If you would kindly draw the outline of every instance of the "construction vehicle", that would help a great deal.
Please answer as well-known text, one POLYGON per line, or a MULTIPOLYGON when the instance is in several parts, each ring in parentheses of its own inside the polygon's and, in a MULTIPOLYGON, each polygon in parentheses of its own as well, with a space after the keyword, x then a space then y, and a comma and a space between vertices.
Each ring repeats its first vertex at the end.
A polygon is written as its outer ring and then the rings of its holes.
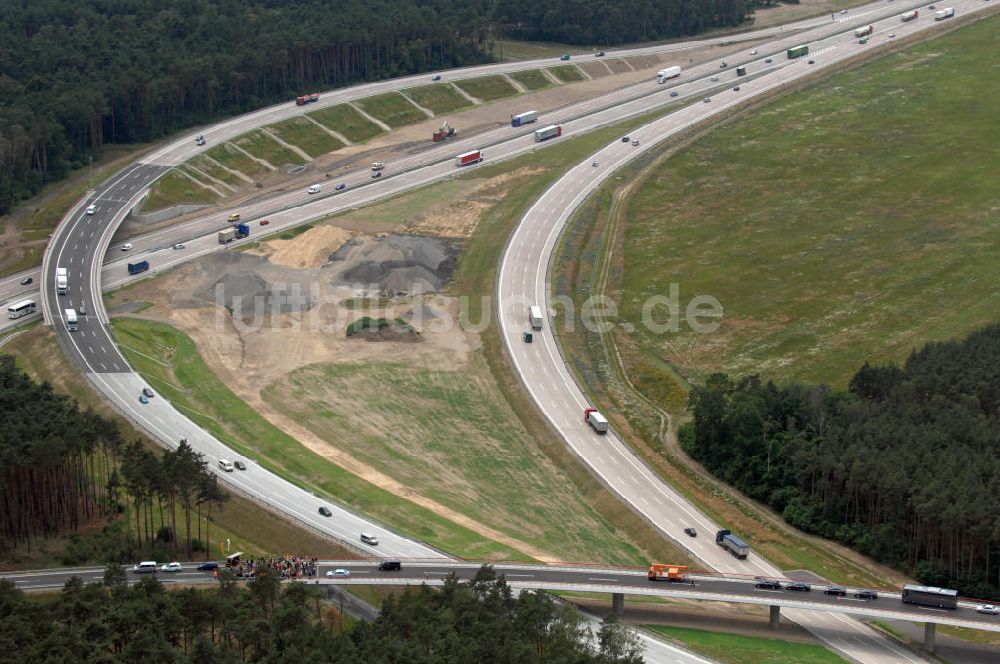
POLYGON ((688 570, 687 566, 667 564, 657 564, 653 563, 648 570, 648 581, 657 581, 682 582, 686 580, 688 570))
POLYGON ((733 534, 728 530, 719 530, 716 535, 716 544, 729 551, 734 556, 740 559, 746 559, 749 554, 749 546, 744 542, 733 534))
POLYGON ((584 412, 584 421, 597 433, 603 435, 607 433, 608 429, 608 420, 594 408, 586 408, 584 412))
POLYGON ((457 130, 453 127, 445 120, 437 131, 432 134, 432 138, 433 142, 440 142, 457 134, 457 130))

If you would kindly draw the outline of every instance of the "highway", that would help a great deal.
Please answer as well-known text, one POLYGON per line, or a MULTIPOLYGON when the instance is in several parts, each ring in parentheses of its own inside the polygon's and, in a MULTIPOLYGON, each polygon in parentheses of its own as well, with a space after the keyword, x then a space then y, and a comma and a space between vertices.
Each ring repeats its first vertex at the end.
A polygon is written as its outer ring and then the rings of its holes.
MULTIPOLYGON (((537 202, 510 241, 502 266, 497 295, 499 317, 511 357, 541 410, 574 451, 624 499, 675 540, 677 524, 700 526, 703 533, 713 530, 712 524, 651 473, 612 434, 596 443, 582 435, 582 393, 573 382, 547 333, 528 350, 518 341, 525 326, 524 301, 547 302, 546 260, 570 210, 613 170, 657 142, 756 95, 795 81, 857 52, 856 40, 848 34, 829 36, 844 24, 824 20, 814 34, 796 35, 763 47, 751 66, 765 68, 761 60, 769 53, 775 57, 772 69, 763 76, 740 79, 742 93, 732 93, 733 68, 717 73, 713 62, 692 69, 676 88, 684 92, 679 101, 711 95, 711 103, 696 103, 632 133, 643 142, 639 148, 617 142, 599 153, 600 168, 591 167, 589 161, 576 167, 537 202), (789 62, 778 55, 790 44, 821 41, 812 52, 817 64, 807 66, 805 59, 789 62), (537 223, 533 215, 546 217, 530 241, 523 229, 537 223), (708 80, 709 70, 724 79, 717 84, 708 80)), ((106 329, 107 316, 100 301, 100 290, 128 281, 121 258, 103 267, 103 257, 117 226, 146 189, 165 169, 196 153, 192 134, 154 153, 144 162, 125 169, 68 215, 54 235, 46 253, 42 286, 43 300, 62 345, 85 374, 121 412, 163 444, 172 447, 183 437, 212 462, 235 455, 162 398, 154 398, 149 405, 139 405, 138 394, 144 385, 114 345, 106 329), (66 332, 61 311, 83 301, 89 309, 76 332, 66 332), (56 265, 71 270, 70 293, 59 297, 52 282, 56 265), (99 208, 96 215, 84 215, 81 209, 92 202, 99 208)), ((440 558, 444 555, 333 505, 334 517, 324 518, 316 510, 324 502, 251 462, 246 472, 219 474, 229 484, 295 520, 345 541, 368 555, 376 552, 357 541, 361 530, 374 531, 382 540, 381 553, 408 558, 440 558)), ((299 205, 305 189, 288 200, 268 201, 272 214, 271 232, 456 174, 449 157, 462 149, 454 142, 438 152, 415 157, 417 164, 397 164, 399 172, 374 183, 366 180, 368 174, 354 174, 347 192, 299 205)), ((151 260, 156 271, 220 248, 212 235, 200 236, 187 226, 144 238, 128 255, 151 260), (169 250, 174 240, 190 237, 184 250, 169 250)), ((828 638, 832 646, 860 661, 920 661, 873 638, 867 629, 845 620, 858 634, 828 638), (871 658, 879 649, 890 651, 871 658)), ((566 134, 620 121, 626 115, 639 115, 669 102, 665 85, 618 107, 566 122, 566 134)), ((213 143, 304 110, 285 103, 202 131, 213 143)), ((893 15, 878 27, 867 48, 889 41, 885 34, 890 29, 902 35, 932 27, 930 18, 899 25, 897 15, 906 6, 878 4, 859 12, 853 19, 869 21, 880 12, 893 15)), ((714 568, 776 576, 776 570, 754 556, 746 564, 722 557, 721 551, 699 544, 689 548, 714 568)), ((325 94, 321 104, 373 94, 388 84, 393 89, 428 82, 425 75, 325 94)), ((489 146, 489 162, 537 149, 525 131, 513 138, 489 146)), ((955 5, 961 14, 983 6, 971 2, 955 5)), ((539 66, 538 62, 510 65, 511 70, 539 66)), ((218 228, 218 216, 198 222, 218 228)))

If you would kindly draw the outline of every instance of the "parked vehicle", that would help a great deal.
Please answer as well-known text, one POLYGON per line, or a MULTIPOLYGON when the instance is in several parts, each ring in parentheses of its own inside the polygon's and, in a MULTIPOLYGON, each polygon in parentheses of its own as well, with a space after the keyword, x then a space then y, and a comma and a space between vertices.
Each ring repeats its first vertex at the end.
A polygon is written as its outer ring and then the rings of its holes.
POLYGON ((326 574, 327 577, 340 578, 345 578, 350 576, 350 572, 347 570, 342 568, 338 568, 331 571, 327 571, 326 574))
POLYGON ((162 565, 161 570, 162 572, 171 573, 177 573, 182 571, 182 565, 178 562, 170 562, 162 565))
POLYGON ((632 146, 635 147, 640 145, 640 141, 638 139, 634 139, 631 143, 632 146))
POLYGON ((584 411, 584 420, 596 433, 603 435, 607 433, 608 429, 608 422, 605 417, 594 408, 586 408, 584 411))
POLYGON ((132 572, 136 574, 142 574, 149 573, 156 574, 158 567, 156 561, 144 561, 133 565, 132 572))
POLYGON ((688 570, 687 566, 667 564, 652 564, 649 569, 647 576, 649 581, 655 581, 682 582, 686 580, 688 570))
POLYGON ((750 550, 748 545, 740 539, 734 535, 728 530, 719 530, 716 535, 716 544, 729 551, 731 554, 740 559, 747 559, 750 550))
POLYGON ((440 142, 457 134, 457 130, 446 121, 443 121, 439 129, 432 134, 432 142, 440 142))
POLYGON ((215 561, 207 561, 199 564, 196 569, 199 571, 206 571, 215 570, 219 568, 219 563, 215 561))
POLYGON ((442 80, 442 79, 441 75, 436 75, 432 77, 432 81, 438 81, 442 80))

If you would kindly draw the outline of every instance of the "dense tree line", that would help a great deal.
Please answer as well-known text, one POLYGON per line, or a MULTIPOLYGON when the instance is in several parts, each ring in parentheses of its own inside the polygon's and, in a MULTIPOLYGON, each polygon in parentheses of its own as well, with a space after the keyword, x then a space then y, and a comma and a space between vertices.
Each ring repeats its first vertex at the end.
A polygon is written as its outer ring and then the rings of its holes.
POLYGON ((641 650, 635 635, 613 619, 602 625, 593 650, 580 639, 588 632, 575 609, 557 603, 546 593, 528 591, 516 599, 502 578, 497 579, 490 568, 485 568, 468 584, 449 579, 439 592, 423 586, 406 589, 398 598, 388 597, 378 618, 338 635, 321 587, 297 583, 282 585, 277 574, 266 574, 244 584, 222 573, 217 589, 206 591, 191 588, 169 593, 155 578, 147 577, 130 587, 120 566, 107 567, 103 583, 86 585, 76 578, 66 583, 57 601, 34 601, 27 598, 8 581, 0 579, 0 643, 4 643, 4 657, 24 664, 96 662, 166 662, 207 664, 237 662, 393 663, 424 664, 459 662, 582 664, 641 663, 641 650))
POLYGON ((847 391, 834 391, 823 385, 776 385, 753 376, 735 380, 719 373, 690 393, 693 422, 681 433, 686 449, 709 470, 753 498, 768 502, 796 527, 844 542, 879 561, 896 566, 926 583, 958 588, 967 595, 1000 597, 1000 465, 1000 328, 999 324, 976 332, 963 341, 936 342, 910 354, 904 365, 864 366, 853 376, 847 391))
POLYGON ((503 36, 603 45, 692 34, 707 28, 740 24, 750 9, 765 0, 576 0, 572 2, 509 0, 344 0, 335 3, 319 0, 0 0, 0 213, 99 156, 105 143, 149 142, 186 127, 257 108, 317 89, 490 61, 490 45, 503 36))
MULTIPOLYGON (((188 560, 201 545, 202 515, 210 517, 212 508, 228 499, 204 459, 183 441, 176 450, 158 456, 138 442, 125 445, 116 423, 89 410, 81 410, 75 402, 53 390, 47 383, 37 384, 17 368, 11 356, 0 356, 0 503, 0 553, 18 547, 31 548, 33 538, 61 535, 104 518, 109 525, 98 549, 86 548, 77 537, 70 542, 68 564, 96 559, 126 561, 140 551, 169 549, 174 555, 183 550, 188 560), (125 503, 132 505, 134 516, 134 533, 131 519, 122 519, 125 503), (182 550, 179 534, 178 515, 185 534, 182 550)), ((205 539, 210 539, 206 520, 205 539)))
POLYGON ((775 4, 767 0, 618 0, 614 2, 583 0, 495 0, 495 18, 504 35, 520 39, 551 41, 585 45, 609 45, 657 40, 696 34, 707 29, 736 26, 744 22, 754 8, 775 4))

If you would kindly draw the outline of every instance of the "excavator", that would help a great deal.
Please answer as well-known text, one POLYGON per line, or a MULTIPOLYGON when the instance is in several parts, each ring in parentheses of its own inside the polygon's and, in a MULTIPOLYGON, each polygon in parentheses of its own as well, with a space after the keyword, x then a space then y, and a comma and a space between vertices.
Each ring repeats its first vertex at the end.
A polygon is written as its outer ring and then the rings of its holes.
POLYGON ((445 120, 437 131, 432 134, 432 138, 433 142, 439 142, 456 135, 458 131, 445 120))

